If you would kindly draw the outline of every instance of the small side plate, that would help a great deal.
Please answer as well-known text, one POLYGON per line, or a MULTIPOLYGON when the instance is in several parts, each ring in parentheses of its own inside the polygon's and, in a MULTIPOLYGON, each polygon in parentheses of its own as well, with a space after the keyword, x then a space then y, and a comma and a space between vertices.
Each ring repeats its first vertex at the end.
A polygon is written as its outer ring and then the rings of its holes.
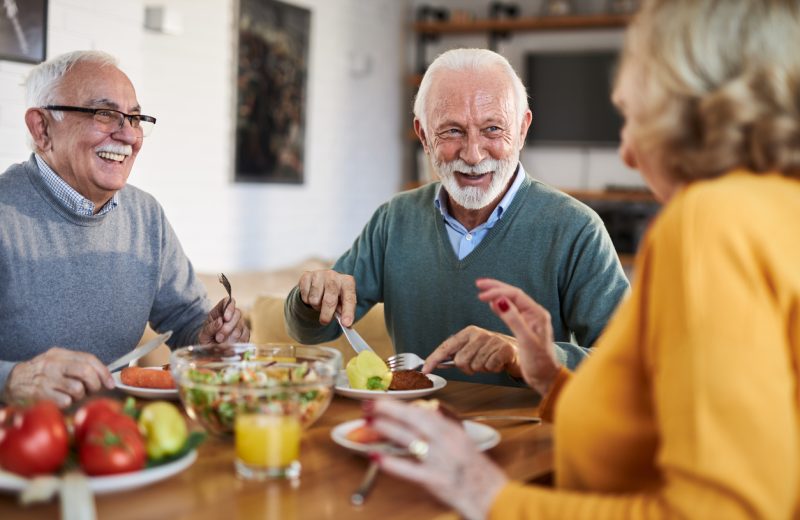
MULTIPOLYGON (((115 382, 116 387, 126 393, 133 396, 145 399, 165 399, 176 400, 179 398, 177 389, 156 389, 130 386, 122 383, 120 372, 113 372, 112 376, 115 382)), ((160 367, 145 367, 155 370, 164 370, 160 367)))
MULTIPOLYGON (((355 419, 338 425, 331 430, 331 438, 337 444, 348 449, 365 455, 375 451, 393 455, 402 455, 404 450, 392 444, 386 443, 365 444, 352 441, 346 437, 349 432, 365 424, 364 419, 355 419)), ((471 421, 465 419, 462 423, 467 434, 480 451, 486 451, 496 446, 502 440, 499 432, 490 426, 471 421)))

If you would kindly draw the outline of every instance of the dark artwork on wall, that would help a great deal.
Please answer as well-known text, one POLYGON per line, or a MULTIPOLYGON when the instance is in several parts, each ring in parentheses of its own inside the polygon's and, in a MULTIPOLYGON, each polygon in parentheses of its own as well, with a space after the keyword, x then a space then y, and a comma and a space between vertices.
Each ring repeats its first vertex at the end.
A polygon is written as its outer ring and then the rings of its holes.
POLYGON ((305 109, 310 21, 310 10, 272 0, 240 0, 237 90, 235 174, 236 181, 298 183, 303 183, 304 159, 305 109))
POLYGON ((47 0, 1 0, 0 5, 0 60, 9 60, 32 63, 39 63, 45 60, 47 25, 47 0))

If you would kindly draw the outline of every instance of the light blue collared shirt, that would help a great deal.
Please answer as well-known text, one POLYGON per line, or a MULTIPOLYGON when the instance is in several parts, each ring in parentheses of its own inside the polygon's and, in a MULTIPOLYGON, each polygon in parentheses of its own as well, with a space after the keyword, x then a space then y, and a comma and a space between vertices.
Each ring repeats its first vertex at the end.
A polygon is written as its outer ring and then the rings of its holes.
MULTIPOLYGON (((81 195, 52 170, 49 166, 38 154, 34 154, 39 170, 42 175, 45 184, 62 203, 75 214, 83 216, 94 216, 95 204, 81 195)), ((98 215, 102 215, 111 211, 117 207, 118 203, 118 192, 115 192, 111 199, 104 205, 98 213, 98 215)))
POLYGON ((518 191, 526 175, 524 168, 519 164, 513 181, 509 189, 486 221, 472 230, 468 230, 447 211, 447 195, 443 186, 439 185, 434 201, 435 206, 443 216, 448 236, 454 251, 460 260, 470 254, 480 243, 492 227, 498 222, 518 191))

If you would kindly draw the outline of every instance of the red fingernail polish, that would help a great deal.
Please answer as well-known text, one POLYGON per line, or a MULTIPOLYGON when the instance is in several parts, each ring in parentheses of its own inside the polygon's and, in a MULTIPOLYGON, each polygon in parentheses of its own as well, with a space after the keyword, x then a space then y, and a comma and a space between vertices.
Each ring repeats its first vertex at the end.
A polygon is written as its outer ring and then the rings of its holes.
POLYGON ((372 426, 373 422, 374 424, 374 419, 375 419, 373 415, 366 415, 364 418, 367 426, 372 426))
POLYGON ((382 457, 380 453, 376 452, 370 452, 368 455, 370 461, 380 463, 382 457))
POLYGON ((509 309, 509 303, 504 299, 500 299, 497 303, 499 310, 503 313, 507 312, 509 309))

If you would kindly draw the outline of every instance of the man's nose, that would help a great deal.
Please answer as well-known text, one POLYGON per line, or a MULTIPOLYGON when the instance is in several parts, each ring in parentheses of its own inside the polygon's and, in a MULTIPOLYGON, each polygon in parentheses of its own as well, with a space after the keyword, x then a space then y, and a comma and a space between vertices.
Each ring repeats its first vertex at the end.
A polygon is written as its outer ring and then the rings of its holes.
POLYGON ((475 165, 481 162, 486 156, 485 151, 482 146, 480 136, 476 135, 472 133, 468 133, 466 137, 466 141, 460 153, 460 158, 468 164, 475 165))
POLYGON ((135 143, 137 140, 142 138, 142 134, 140 130, 133 128, 132 124, 129 118, 122 118, 122 123, 116 131, 111 134, 113 138, 120 141, 131 144, 135 143))

